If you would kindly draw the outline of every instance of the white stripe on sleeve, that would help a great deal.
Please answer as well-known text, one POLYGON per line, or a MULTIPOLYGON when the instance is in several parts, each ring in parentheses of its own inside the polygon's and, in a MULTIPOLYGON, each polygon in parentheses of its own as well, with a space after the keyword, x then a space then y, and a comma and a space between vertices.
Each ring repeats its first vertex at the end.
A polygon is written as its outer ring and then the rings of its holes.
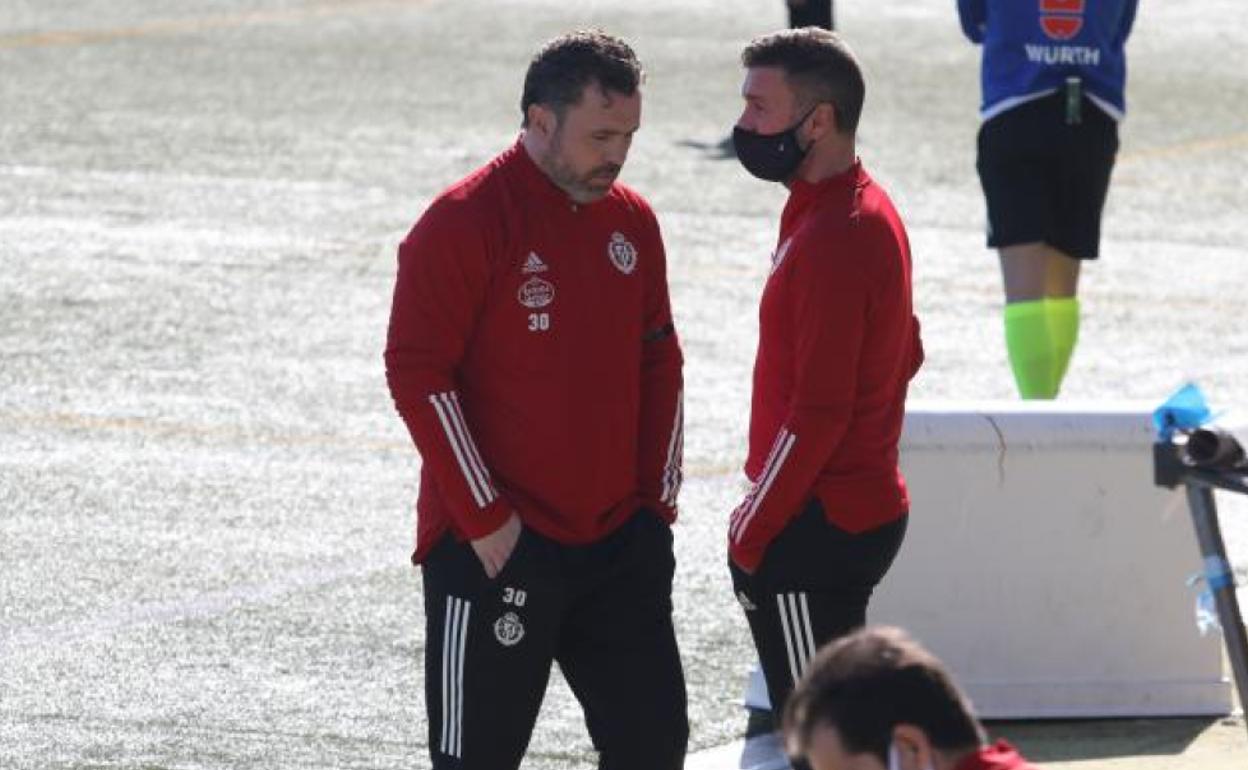
POLYGON ((760 480, 753 498, 748 510, 738 523, 735 536, 735 542, 740 542, 748 528, 750 523, 759 509, 772 484, 782 468, 794 445, 797 437, 793 434, 783 431, 782 436, 783 443, 771 466, 760 480))
POLYGON ((449 393, 453 408, 453 415, 461 429, 470 458, 474 461, 473 465, 490 501, 497 497, 488 471, 469 430, 456 392, 449 393))
MULTIPOLYGON (((731 538, 735 543, 737 530, 743 516, 750 506, 758 490, 758 485, 754 484, 746 498, 733 513, 730 529, 731 538)), ((760 480, 765 477, 782 445, 786 431, 781 427, 773 441, 772 447, 764 464, 762 472, 759 476, 760 480)))
POLYGON ((429 400, 433 406, 475 501, 479 508, 484 508, 495 500, 497 495, 459 409, 458 401, 454 392, 430 395, 429 400))
POLYGON ((670 438, 664 474, 663 493, 661 499, 665 504, 674 505, 682 482, 683 440, 683 390, 678 392, 673 426, 670 438))

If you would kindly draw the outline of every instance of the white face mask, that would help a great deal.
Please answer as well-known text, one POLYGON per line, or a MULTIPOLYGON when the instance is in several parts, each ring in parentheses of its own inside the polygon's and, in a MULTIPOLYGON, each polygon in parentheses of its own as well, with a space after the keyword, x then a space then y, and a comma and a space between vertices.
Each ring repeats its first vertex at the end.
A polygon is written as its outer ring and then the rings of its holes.
MULTIPOLYGON (((902 766, 900 760, 900 753, 895 743, 890 743, 888 755, 888 770, 902 770, 902 766)), ((922 770, 933 770, 932 766, 930 763, 922 770)))

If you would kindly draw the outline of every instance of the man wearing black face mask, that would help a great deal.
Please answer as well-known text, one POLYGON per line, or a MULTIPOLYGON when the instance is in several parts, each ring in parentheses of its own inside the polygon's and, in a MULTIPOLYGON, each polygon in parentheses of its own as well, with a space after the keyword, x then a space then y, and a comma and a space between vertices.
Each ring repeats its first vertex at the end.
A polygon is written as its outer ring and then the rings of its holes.
POLYGON ((756 38, 743 52, 745 108, 734 130, 734 145, 741 164, 757 178, 784 183, 790 191, 769 276, 761 298, 759 347, 755 366, 747 473, 754 486, 732 515, 729 530, 730 570, 758 652, 773 707, 778 712, 818 647, 865 624, 868 598, 897 555, 906 526, 910 502, 899 470, 897 448, 908 384, 924 358, 912 305, 910 253, 905 229, 886 194, 867 174, 855 153, 855 134, 865 92, 861 71, 851 52, 834 32, 809 27, 756 38))

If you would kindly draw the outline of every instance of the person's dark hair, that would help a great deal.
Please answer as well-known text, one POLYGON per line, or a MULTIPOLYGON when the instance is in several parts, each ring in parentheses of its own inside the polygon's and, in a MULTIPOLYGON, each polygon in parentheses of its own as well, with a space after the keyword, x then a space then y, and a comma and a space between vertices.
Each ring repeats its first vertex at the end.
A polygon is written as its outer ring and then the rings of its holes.
POLYGON ((872 752, 886 764, 893 728, 899 724, 911 724, 921 729, 935 748, 949 753, 973 750, 985 742, 985 735, 966 696, 959 690, 945 666, 937 658, 898 628, 880 627, 860 630, 821 649, 786 703, 783 721, 786 740, 792 752, 804 754, 814 730, 822 724, 834 728, 848 753, 872 752))
POLYGON ((568 107, 575 105, 580 101, 587 85, 595 84, 605 93, 611 92, 629 96, 635 94, 643 78, 643 70, 633 50, 622 40, 599 30, 580 30, 560 36, 544 45, 533 58, 526 73, 521 103, 523 125, 527 126, 529 105, 541 104, 550 108, 561 118, 568 107))
POLYGON ((754 38, 742 52, 742 62, 745 67, 777 67, 783 70, 787 80, 799 98, 808 107, 820 102, 830 102, 834 107, 839 132, 850 136, 856 132, 865 96, 865 84, 861 69, 849 46, 835 33, 815 26, 781 31, 754 38))

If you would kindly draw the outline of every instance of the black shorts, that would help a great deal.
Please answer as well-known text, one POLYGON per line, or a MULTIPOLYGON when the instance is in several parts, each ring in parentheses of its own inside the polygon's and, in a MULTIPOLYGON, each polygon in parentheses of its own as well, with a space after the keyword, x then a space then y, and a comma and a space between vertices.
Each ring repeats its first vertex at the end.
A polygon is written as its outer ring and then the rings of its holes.
POLYGON ((1082 122, 1067 125, 1063 91, 1015 107, 986 121, 979 130, 977 167, 988 208, 988 247, 998 248, 1030 242, 1045 242, 1069 256, 1079 259, 1096 259, 1099 249, 1101 215, 1118 146, 1118 123, 1086 97, 1082 98, 1082 122))
POLYGON ((422 563, 426 620, 425 679, 429 749, 433 770, 514 770, 519 767, 540 709, 553 662, 557 664, 585 712, 587 728, 604 770, 677 770, 683 764, 688 736, 685 684, 672 621, 671 593, 674 564, 671 527, 644 509, 602 541, 586 546, 565 546, 525 528, 501 574, 489 579, 471 546, 445 535, 422 563))

